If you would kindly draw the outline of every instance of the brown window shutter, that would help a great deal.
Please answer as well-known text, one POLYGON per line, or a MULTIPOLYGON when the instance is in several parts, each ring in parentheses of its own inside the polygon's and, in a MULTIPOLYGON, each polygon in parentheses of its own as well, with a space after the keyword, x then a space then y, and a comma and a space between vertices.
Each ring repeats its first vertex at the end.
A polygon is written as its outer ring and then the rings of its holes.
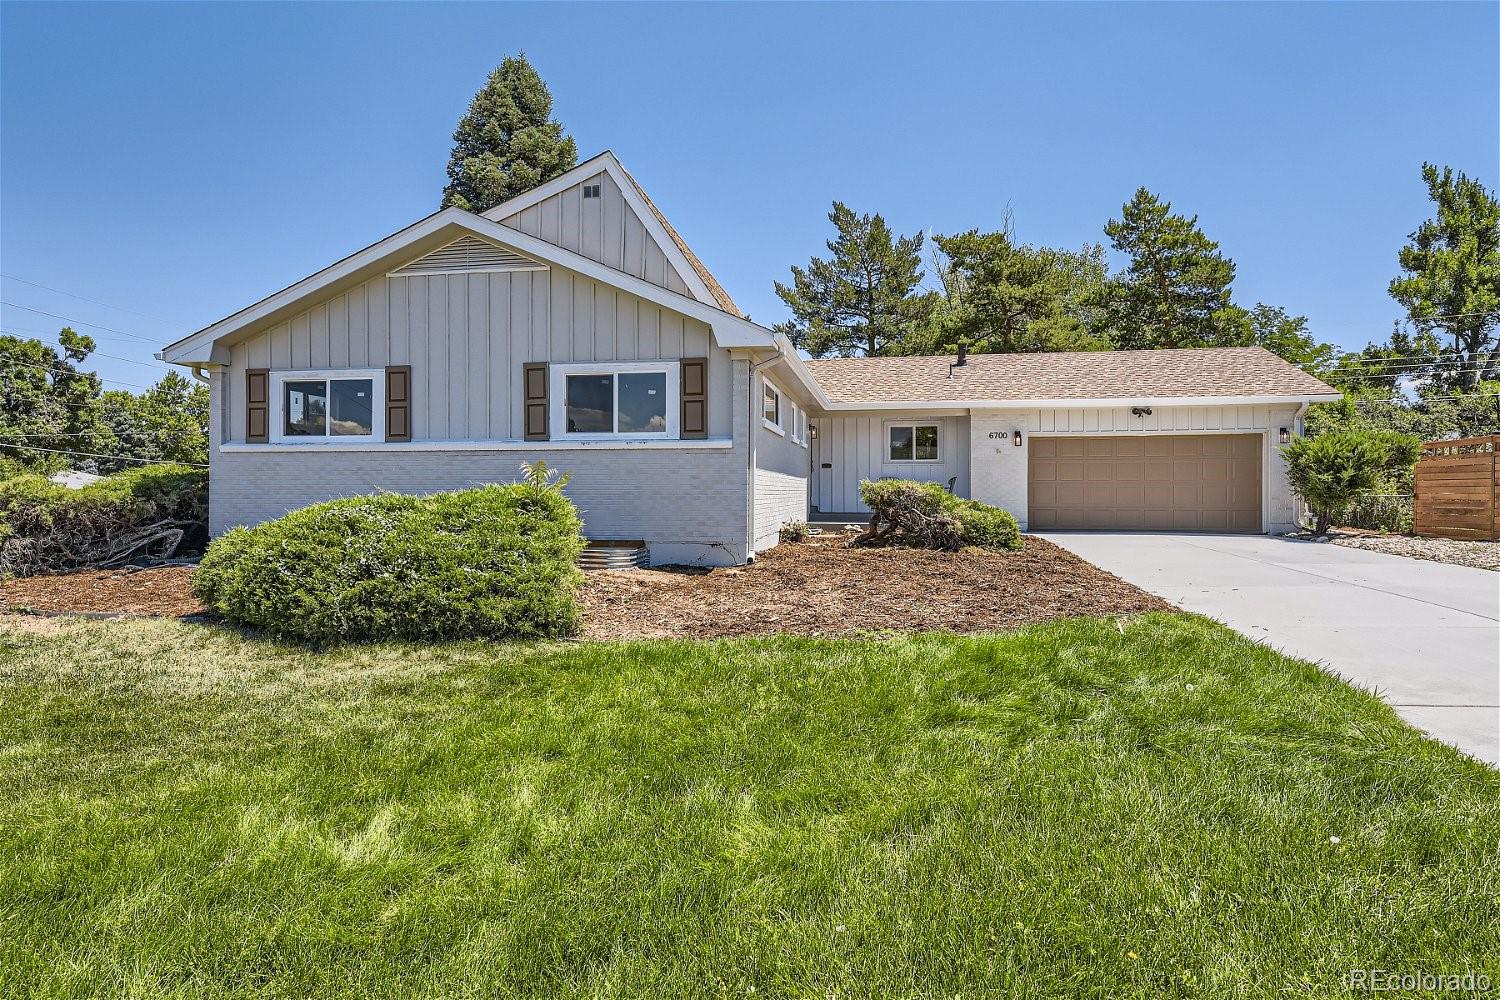
POLYGON ((264 443, 269 441, 269 372, 267 368, 246 369, 246 441, 252 443, 264 443))
POLYGON ((548 363, 528 363, 523 366, 523 440, 548 440, 550 436, 550 422, 548 392, 548 363))
POLYGON ((707 358, 683 358, 681 362, 681 403, 680 436, 685 439, 695 438, 699 439, 706 438, 708 433, 708 421, 707 398, 708 385, 707 358))
POLYGON ((385 370, 386 380, 385 404, 386 410, 385 439, 393 442, 412 441, 411 395, 412 387, 410 366, 387 366, 385 370))

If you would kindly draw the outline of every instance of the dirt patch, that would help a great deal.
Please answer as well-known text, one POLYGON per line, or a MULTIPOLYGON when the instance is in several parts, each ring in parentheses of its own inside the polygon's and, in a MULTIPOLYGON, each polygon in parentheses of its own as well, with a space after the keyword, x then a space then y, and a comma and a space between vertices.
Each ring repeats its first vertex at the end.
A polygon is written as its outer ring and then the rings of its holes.
POLYGON ((190 593, 189 584, 192 566, 167 566, 150 568, 109 570, 91 570, 0 581, 0 609, 95 614, 137 614, 170 617, 202 613, 205 607, 190 593))
POLYGON ((871 631, 949 630, 978 633, 1073 615, 1128 615, 1167 609, 1169 605, 1047 541, 1027 536, 1022 553, 1000 553, 974 550, 952 553, 898 548, 848 549, 837 536, 775 547, 750 566, 708 570, 672 568, 591 574, 581 596, 585 609, 582 637, 596 639, 652 637, 721 637, 783 633, 824 636, 871 631))
MULTIPOLYGON (((585 615, 580 639, 622 639, 665 637, 708 638, 785 633, 818 636, 880 631, 946 630, 980 633, 1073 615, 1131 615, 1169 608, 1167 604, 1043 539, 1027 537, 1021 553, 1000 553, 974 550, 952 553, 899 548, 847 549, 840 536, 775 547, 749 566, 707 570, 681 567, 587 574, 579 595, 585 615)), ((188 589, 192 568, 179 566, 125 571, 89 571, 0 582, 0 608, 97 614, 112 613, 182 616, 205 611, 188 589)))

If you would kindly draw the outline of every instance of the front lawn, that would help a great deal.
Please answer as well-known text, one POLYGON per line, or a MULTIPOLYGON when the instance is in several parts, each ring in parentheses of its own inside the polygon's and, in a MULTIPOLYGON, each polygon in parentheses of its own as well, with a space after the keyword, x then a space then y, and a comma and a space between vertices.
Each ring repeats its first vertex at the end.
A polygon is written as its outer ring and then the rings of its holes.
POLYGON ((0 624, 0 996, 320 996, 1193 997, 1348 996, 1341 979, 1353 968, 1500 975, 1500 773, 1419 736, 1377 700, 1200 618, 1159 613, 1130 621, 1070 619, 991 636, 922 635, 884 641, 778 638, 699 643, 377 646, 320 653, 240 637, 229 629, 149 621, 0 624))

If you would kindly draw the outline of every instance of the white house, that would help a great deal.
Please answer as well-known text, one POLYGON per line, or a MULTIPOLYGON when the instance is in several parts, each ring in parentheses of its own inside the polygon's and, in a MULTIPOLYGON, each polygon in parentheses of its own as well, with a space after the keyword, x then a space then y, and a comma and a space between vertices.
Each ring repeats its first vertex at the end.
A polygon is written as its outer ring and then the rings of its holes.
POLYGON ((1339 398, 1331 388, 1259 348, 1065 354, 803 360, 783 336, 749 321, 614 156, 607 152, 483 215, 447 208, 163 349, 161 359, 190 368, 211 385, 210 526, 214 534, 330 498, 379 490, 424 493, 516 479, 521 462, 541 458, 573 475, 568 489, 593 540, 641 540, 655 563, 734 564, 774 544, 785 521, 859 514, 858 481, 892 475, 949 483, 957 493, 1004 507, 1029 528, 1107 528, 1261 532, 1293 529, 1294 507, 1277 446, 1298 432, 1308 403, 1339 398))

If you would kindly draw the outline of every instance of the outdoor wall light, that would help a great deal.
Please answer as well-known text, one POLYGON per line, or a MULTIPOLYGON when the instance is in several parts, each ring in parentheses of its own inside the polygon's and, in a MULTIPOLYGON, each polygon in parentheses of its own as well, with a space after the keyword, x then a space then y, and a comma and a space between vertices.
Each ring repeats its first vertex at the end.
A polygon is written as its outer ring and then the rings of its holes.
POLYGON ((816 424, 810 424, 809 427, 810 438, 814 440, 818 439, 818 428, 816 424))
POLYGON ((1017 447, 1022 447, 1022 434, 1021 430, 1017 429, 1013 431, 1013 445, 1017 447))
POLYGON ((1281 427, 1279 430, 1279 443, 1285 445, 1289 443, 1290 435, 1289 428, 1285 427, 1281 427))

